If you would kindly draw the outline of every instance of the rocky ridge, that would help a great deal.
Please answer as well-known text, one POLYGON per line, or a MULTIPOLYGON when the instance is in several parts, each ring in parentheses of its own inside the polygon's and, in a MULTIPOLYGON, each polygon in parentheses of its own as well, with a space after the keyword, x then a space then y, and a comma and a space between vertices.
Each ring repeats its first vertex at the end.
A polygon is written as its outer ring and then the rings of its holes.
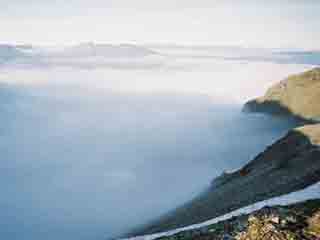
POLYGON ((158 238, 158 240, 232 240, 314 240, 320 240, 320 200, 309 200, 309 201, 288 206, 282 206, 266 207, 250 214, 238 216, 218 223, 192 230, 183 231, 173 235, 158 238))
POLYGON ((320 119, 320 67, 318 67, 300 74, 293 75, 281 81, 268 89, 265 95, 257 98, 246 103, 244 107, 244 112, 255 113, 253 112, 267 113, 275 115, 280 115, 293 116, 302 120, 313 122, 318 122, 320 119))
MULTIPOLYGON (((320 180, 320 124, 316 124, 320 116, 320 109, 317 103, 320 98, 320 68, 316 68, 304 73, 292 76, 271 87, 264 96, 248 102, 244 107, 245 112, 265 113, 280 116, 297 118, 301 124, 309 124, 291 130, 288 134, 271 145, 241 169, 231 173, 224 173, 213 181, 210 188, 195 199, 155 222, 133 233, 135 235, 154 233, 182 227, 211 219, 256 202, 302 189, 320 180)), ((238 238, 242 240, 255 238, 238 238)))

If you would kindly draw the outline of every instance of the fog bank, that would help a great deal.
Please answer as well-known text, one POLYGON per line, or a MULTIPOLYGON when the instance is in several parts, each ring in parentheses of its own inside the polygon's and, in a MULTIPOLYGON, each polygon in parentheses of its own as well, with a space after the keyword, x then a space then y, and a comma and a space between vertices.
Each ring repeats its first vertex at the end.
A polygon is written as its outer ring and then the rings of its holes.
POLYGON ((291 64, 279 66, 274 63, 258 63, 230 62, 184 58, 168 58, 161 67, 136 69, 129 68, 119 69, 86 69, 60 66, 48 68, 38 67, 5 67, 0 70, 0 143, 1 157, 0 180, 1 195, 0 200, 0 236, 4 239, 62 240, 103 239, 114 237, 151 220, 190 199, 205 188, 215 176, 225 170, 237 168, 252 158, 275 139, 286 132, 293 123, 260 115, 246 115, 241 113, 242 103, 248 98, 259 94, 272 81, 276 81, 288 74, 299 71, 307 66, 291 64))

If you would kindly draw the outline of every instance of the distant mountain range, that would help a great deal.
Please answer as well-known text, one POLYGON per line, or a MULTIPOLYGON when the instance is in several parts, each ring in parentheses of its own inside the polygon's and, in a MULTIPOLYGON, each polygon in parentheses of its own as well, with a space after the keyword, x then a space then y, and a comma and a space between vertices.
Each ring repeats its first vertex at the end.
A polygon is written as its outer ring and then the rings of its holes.
POLYGON ((144 57, 149 55, 156 54, 155 52, 147 48, 135 45, 129 44, 122 44, 118 45, 104 44, 86 43, 82 44, 65 48, 62 50, 54 53, 54 56, 79 58, 84 57, 91 57, 96 56, 110 58, 118 58, 125 57, 129 58, 134 57, 144 57))
POLYGON ((207 58, 212 58, 225 60, 242 61, 256 61, 267 62, 284 63, 306 64, 317 65, 320 61, 320 50, 289 49, 273 48, 260 48, 254 47, 232 46, 195 46, 173 45, 146 45, 148 48, 153 49, 163 54, 179 56, 180 57, 207 58))
POLYGON ((131 60, 142 58, 151 55, 156 54, 155 52, 144 47, 136 46, 137 45, 123 44, 119 45, 103 44, 86 43, 67 47, 43 47, 28 45, 14 45, 4 44, 0 45, 0 64, 16 64, 40 66, 47 65, 74 65, 78 64, 74 60, 81 60, 81 63, 92 60, 93 58, 104 59, 133 59, 131 60), (67 59, 72 60, 72 62, 68 62, 67 59))
POLYGON ((87 62, 89 66, 96 64, 96 66, 106 66, 100 62, 112 60, 117 61, 126 60, 137 61, 146 57, 153 56, 159 56, 185 58, 198 58, 215 59, 237 61, 256 61, 282 63, 307 64, 316 65, 320 59, 320 51, 310 51, 300 50, 252 48, 237 46, 191 46, 169 45, 145 45, 123 44, 116 45, 110 44, 83 43, 78 45, 63 47, 43 47, 28 45, 16 45, 4 44, 0 45, 0 64, 16 64, 41 66, 48 65, 60 65, 85 66, 87 62))

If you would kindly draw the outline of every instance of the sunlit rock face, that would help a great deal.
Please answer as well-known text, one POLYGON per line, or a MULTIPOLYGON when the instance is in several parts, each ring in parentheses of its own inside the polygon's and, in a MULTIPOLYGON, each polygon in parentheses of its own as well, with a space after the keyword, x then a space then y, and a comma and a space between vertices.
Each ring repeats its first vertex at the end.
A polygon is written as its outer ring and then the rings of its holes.
POLYGON ((320 105, 318 104, 320 100, 320 68, 315 68, 301 74, 293 75, 269 88, 265 95, 249 102, 245 105, 244 110, 248 112, 263 112, 278 115, 293 115, 299 118, 312 121, 320 121, 320 105))

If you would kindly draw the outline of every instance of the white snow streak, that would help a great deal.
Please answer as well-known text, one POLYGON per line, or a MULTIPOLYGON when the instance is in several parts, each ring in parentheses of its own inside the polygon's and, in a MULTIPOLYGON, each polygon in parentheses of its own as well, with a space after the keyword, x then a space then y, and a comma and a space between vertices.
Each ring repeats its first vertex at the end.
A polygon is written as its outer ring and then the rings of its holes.
POLYGON ((320 182, 317 183, 306 188, 305 189, 288 194, 266 200, 262 201, 256 203, 240 209, 234 211, 227 214, 207 221, 199 224, 196 224, 181 228, 165 232, 155 234, 140 236, 124 239, 122 240, 152 240, 157 238, 166 236, 170 236, 183 231, 196 229, 207 226, 217 223, 221 221, 227 220, 233 217, 251 213, 255 211, 259 210, 267 206, 274 206, 279 205, 284 206, 301 202, 313 199, 320 199, 320 182))

